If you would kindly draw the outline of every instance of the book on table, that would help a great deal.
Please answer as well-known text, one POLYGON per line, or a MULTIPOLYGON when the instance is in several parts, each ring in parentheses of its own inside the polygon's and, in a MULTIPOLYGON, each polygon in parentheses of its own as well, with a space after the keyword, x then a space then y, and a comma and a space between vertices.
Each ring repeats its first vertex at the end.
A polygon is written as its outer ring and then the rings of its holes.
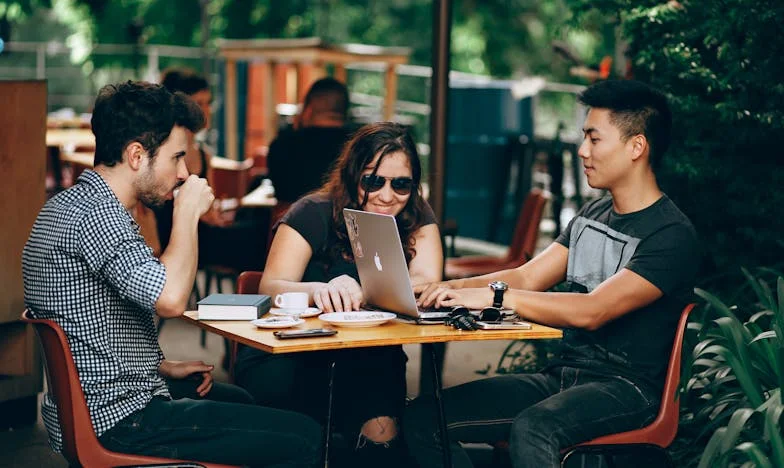
POLYGON ((198 302, 198 320, 254 320, 260 318, 271 309, 271 301, 269 295, 239 294, 211 294, 198 302))

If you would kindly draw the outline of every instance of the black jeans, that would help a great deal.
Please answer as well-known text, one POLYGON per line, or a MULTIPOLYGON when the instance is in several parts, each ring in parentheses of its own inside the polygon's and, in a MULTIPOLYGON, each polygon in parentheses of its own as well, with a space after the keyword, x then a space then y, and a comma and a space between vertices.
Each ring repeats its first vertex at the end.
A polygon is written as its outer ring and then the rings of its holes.
MULTIPOLYGON (((322 435, 321 427, 312 419, 302 414, 256 406, 246 391, 231 385, 217 383, 206 397, 225 401, 184 398, 170 400, 156 396, 144 409, 126 417, 100 437, 101 444, 108 449, 116 452, 217 463, 281 468, 312 467, 317 465, 321 457, 322 435)), ((198 381, 170 381, 170 391, 174 397, 193 394, 198 381)))
MULTIPOLYGON (((454 467, 464 468, 473 466, 466 453, 457 442, 493 443, 508 440, 510 444, 510 456, 514 467, 550 468, 560 466, 561 450, 600 436, 640 428, 651 422, 658 412, 660 396, 621 377, 604 376, 587 370, 564 367, 555 367, 536 374, 509 375, 479 380, 445 390, 443 398, 454 467)), ((436 406, 433 398, 419 398, 406 411, 405 438, 412 454, 423 468, 441 467, 442 459, 436 406)))

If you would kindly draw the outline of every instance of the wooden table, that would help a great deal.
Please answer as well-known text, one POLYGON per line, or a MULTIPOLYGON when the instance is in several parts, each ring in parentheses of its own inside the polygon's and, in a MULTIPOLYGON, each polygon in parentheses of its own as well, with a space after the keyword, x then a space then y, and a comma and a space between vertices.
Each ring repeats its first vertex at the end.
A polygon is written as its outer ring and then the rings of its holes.
MULTIPOLYGON (((442 442, 444 467, 451 467, 451 456, 441 393, 440 378, 433 344, 454 341, 520 340, 543 339, 560 339, 563 335, 561 330, 535 324, 528 330, 490 330, 462 331, 441 324, 429 325, 418 325, 394 321, 376 327, 362 328, 335 327, 339 332, 334 336, 280 340, 273 336, 274 329, 260 329, 254 326, 248 321, 199 321, 197 312, 191 310, 183 315, 182 319, 199 327, 251 347, 274 354, 410 344, 426 344, 432 356, 432 366, 435 395, 439 411, 439 419, 442 442)), ((329 390, 329 407, 325 435, 324 460, 327 467, 329 443, 329 428, 331 421, 332 382, 335 362, 330 365, 329 390)), ((318 328, 328 326, 317 317, 305 319, 305 323, 293 328, 318 328)))
POLYGON ((95 139, 91 129, 48 129, 46 133, 46 145, 49 147, 58 147, 62 148, 71 145, 75 147, 95 147, 95 139))
POLYGON ((274 190, 270 190, 270 188, 263 185, 261 185, 240 199, 240 206, 252 208, 272 208, 277 206, 278 202, 274 195, 274 190))

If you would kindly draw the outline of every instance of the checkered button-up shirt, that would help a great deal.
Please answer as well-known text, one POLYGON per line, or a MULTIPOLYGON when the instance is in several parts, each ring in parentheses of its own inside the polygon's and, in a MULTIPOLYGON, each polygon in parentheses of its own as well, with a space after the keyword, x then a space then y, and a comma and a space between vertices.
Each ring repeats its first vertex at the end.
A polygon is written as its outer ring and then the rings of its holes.
MULTIPOLYGON (((128 415, 145 407, 154 395, 169 396, 165 382, 157 371, 163 355, 159 346, 154 322, 155 304, 166 281, 166 271, 139 233, 139 227, 100 175, 88 170, 79 177, 76 185, 49 200, 39 214, 22 254, 25 300, 34 317, 54 320, 63 328, 68 340, 97 437, 128 415)), ((53 398, 47 393, 42 402, 42 416, 49 433, 50 444, 55 451, 62 451, 62 435, 53 398)))

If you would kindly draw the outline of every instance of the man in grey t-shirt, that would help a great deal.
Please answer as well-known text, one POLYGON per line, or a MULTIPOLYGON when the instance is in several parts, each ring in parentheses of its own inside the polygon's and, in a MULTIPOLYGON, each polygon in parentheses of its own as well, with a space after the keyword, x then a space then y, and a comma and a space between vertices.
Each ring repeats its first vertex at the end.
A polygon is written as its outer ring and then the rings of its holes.
MULTIPOLYGON (((509 440, 513 467, 560 467, 560 450, 603 435, 640 428, 652 421, 658 413, 666 366, 680 312, 689 300, 698 264, 696 236, 690 222, 659 188, 653 170, 669 145, 672 120, 666 97, 658 91, 636 81, 605 81, 589 87, 579 98, 589 109, 583 129, 585 139, 579 149, 589 186, 608 190, 611 195, 584 206, 559 238, 542 253, 520 267, 483 276, 416 287, 421 305, 485 307, 495 302, 516 310, 524 319, 565 329, 560 351, 548 367, 537 374, 500 376, 446 389, 443 398, 455 467, 471 467, 471 462, 456 441, 491 442, 509 440), (570 292, 544 292, 563 281, 570 292), (495 284, 495 292, 487 288, 492 280, 507 284, 495 284)), ((436 428, 427 418, 434 413, 422 409, 431 402, 421 398, 411 405, 406 415, 406 439, 421 466, 435 466, 441 461, 436 428)))

